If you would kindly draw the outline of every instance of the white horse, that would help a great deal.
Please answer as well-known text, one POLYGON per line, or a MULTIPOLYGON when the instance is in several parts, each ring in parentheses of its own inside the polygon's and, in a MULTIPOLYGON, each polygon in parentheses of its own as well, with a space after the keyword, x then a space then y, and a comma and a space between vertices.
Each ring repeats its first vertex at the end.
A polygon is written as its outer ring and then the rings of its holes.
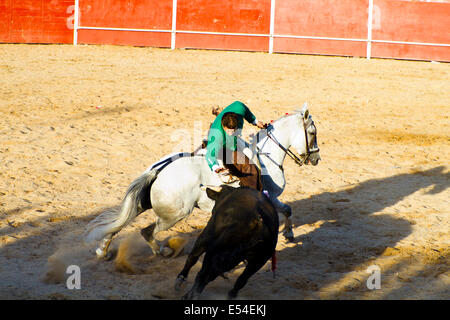
MULTIPOLYGON (((108 248, 114 236, 137 216, 151 207, 157 216, 156 222, 143 229, 141 233, 148 242, 154 253, 159 255, 162 251, 155 239, 156 233, 169 229, 179 221, 189 216, 195 207, 210 213, 214 205, 214 201, 207 197, 206 192, 200 187, 205 185, 218 186, 223 184, 219 176, 209 168, 204 156, 188 154, 173 154, 164 158, 147 169, 136 179, 130 184, 119 211, 104 212, 89 223, 87 229, 87 241, 101 241, 96 253, 98 258, 104 258, 107 254, 108 248)), ((317 165, 320 159, 319 151, 317 147, 316 128, 305 103, 302 110, 286 115, 275 121, 266 129, 259 131, 249 150, 253 155, 245 154, 251 158, 257 157, 261 168, 261 177, 263 188, 268 194, 278 211, 283 213, 285 217, 285 224, 284 235, 289 241, 293 239, 292 225, 290 218, 292 208, 278 200, 285 187, 285 179, 282 165, 287 154, 299 164, 308 164, 317 165), (288 149, 292 146, 298 152, 300 158, 296 156, 288 149)), ((233 186, 239 185, 237 180, 233 186)))

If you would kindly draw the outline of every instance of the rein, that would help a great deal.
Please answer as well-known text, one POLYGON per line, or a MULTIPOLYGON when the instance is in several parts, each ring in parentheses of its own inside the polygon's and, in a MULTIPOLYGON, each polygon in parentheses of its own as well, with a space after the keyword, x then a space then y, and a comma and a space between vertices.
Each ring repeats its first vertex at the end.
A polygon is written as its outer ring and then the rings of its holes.
MULTIPOLYGON (((281 149, 293 160, 294 160, 297 165, 301 166, 306 163, 306 162, 311 154, 319 152, 319 148, 316 147, 311 150, 309 146, 308 140, 307 129, 310 125, 314 125, 314 124, 311 118, 309 118, 307 123, 305 123, 305 120, 302 121, 303 125, 305 140, 305 142, 306 152, 300 156, 304 156, 303 160, 294 154, 291 150, 286 148, 277 141, 275 137, 271 134, 269 130, 267 132, 267 136, 281 149)), ((280 164, 279 166, 281 168, 282 168, 280 164)))
MULTIPOLYGON (((273 141, 274 141, 276 145, 286 153, 290 158, 294 160, 297 165, 301 166, 303 165, 305 161, 303 161, 298 157, 289 149, 287 149, 282 145, 268 132, 267 131, 267 136, 273 141)), ((280 164, 279 166, 281 168, 282 168, 280 164)), ((306 157, 305 160, 307 159, 306 157)))
POLYGON ((181 152, 159 162, 153 165, 150 169, 151 170, 157 168, 157 175, 166 167, 173 162, 178 159, 183 157, 187 157, 202 156, 200 155, 196 155, 195 152, 187 153, 189 152, 181 152))

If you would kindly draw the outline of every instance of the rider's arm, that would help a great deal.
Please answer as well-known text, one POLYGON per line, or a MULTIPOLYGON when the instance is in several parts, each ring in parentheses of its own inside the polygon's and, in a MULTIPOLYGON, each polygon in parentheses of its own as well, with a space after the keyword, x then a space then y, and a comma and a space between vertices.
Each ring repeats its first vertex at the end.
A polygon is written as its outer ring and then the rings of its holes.
POLYGON ((230 111, 240 115, 247 121, 255 125, 257 124, 257 120, 255 116, 245 104, 239 101, 236 101, 233 103, 225 109, 223 110, 226 112, 230 111))
POLYGON ((242 104, 245 110, 244 117, 248 122, 253 124, 256 125, 258 121, 257 120, 255 116, 245 104, 242 104))
POLYGON ((211 128, 210 132, 209 133, 208 140, 207 149, 205 157, 208 165, 212 171, 215 171, 219 166, 217 159, 218 152, 221 150, 223 142, 222 141, 221 133, 218 129, 211 128))

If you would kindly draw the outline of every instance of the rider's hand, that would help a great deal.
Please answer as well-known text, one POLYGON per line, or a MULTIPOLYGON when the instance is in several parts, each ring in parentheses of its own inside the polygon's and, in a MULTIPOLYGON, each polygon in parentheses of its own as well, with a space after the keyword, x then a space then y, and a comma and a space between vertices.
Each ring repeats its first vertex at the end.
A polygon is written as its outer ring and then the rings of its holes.
POLYGON ((259 129, 263 129, 267 128, 267 124, 262 122, 263 121, 258 121, 257 124, 256 124, 259 129))
POLYGON ((227 169, 223 167, 220 167, 216 169, 215 170, 216 173, 222 173, 220 172, 227 173, 228 173, 228 169, 227 169))

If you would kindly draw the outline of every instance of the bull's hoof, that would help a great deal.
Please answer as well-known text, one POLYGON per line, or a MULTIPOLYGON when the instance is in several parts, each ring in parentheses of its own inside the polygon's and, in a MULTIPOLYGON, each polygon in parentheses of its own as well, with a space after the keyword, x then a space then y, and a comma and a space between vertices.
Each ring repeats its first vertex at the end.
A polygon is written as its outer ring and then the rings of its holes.
POLYGON ((190 291, 188 292, 183 296, 182 295, 181 300, 194 300, 195 298, 194 294, 190 291))
POLYGON ((179 275, 176 280, 175 285, 175 289, 176 291, 180 291, 184 286, 186 283, 186 278, 184 276, 180 275, 179 275))
POLYGON ((230 290, 227 295, 227 299, 229 300, 233 300, 237 297, 237 293, 232 290, 230 290))
POLYGON ((283 235, 288 242, 293 242, 294 240, 294 235, 292 231, 293 230, 287 230, 283 232, 283 235))

